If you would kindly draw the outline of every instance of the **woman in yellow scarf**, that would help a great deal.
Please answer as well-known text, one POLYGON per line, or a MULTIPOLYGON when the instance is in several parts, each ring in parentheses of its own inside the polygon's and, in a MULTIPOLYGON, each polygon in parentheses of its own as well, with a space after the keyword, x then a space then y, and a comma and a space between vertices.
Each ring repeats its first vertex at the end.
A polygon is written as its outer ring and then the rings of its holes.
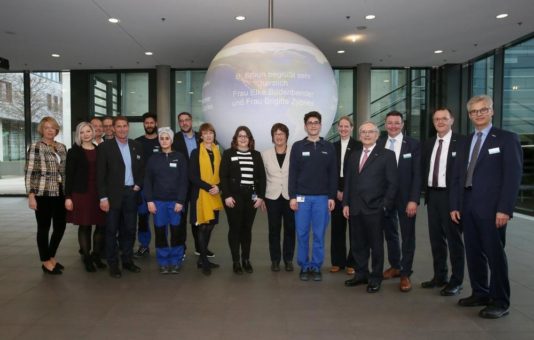
POLYGON ((191 223, 198 227, 198 239, 200 255, 197 266, 202 269, 203 274, 207 275, 211 275, 211 269, 219 267, 219 265, 208 261, 207 254, 208 245, 213 228, 218 223, 219 211, 223 208, 221 199, 219 186, 220 180, 219 173, 219 169, 221 161, 221 156, 218 145, 215 144, 215 128, 209 123, 205 123, 200 126, 201 143, 198 148, 192 151, 190 158, 189 168, 190 180, 192 184, 191 203, 191 223))

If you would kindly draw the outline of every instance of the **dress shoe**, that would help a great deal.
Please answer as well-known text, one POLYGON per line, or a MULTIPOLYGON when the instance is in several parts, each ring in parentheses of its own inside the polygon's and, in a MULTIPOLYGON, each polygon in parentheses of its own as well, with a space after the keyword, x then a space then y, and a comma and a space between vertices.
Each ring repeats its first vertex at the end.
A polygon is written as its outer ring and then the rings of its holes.
POLYGON ((387 280, 388 279, 399 277, 400 277, 400 271, 401 270, 390 267, 383 273, 383 279, 387 280))
POLYGON ((233 272, 236 274, 241 275, 243 274, 243 270, 241 266, 240 262, 234 262, 233 265, 233 272))
POLYGON ((271 271, 275 272, 279 272, 280 271, 280 267, 279 262, 273 261, 271 265, 271 271))
POLYGON ((62 271, 66 268, 61 264, 62 263, 57 262, 56 261, 55 267, 62 271))
POLYGON ((333 266, 330 268, 330 272, 332 273, 336 273, 340 271, 341 269, 341 267, 339 266, 333 266))
POLYGON ((352 267, 347 267, 346 270, 346 274, 349 275, 355 275, 355 269, 352 267))
POLYGON ((62 273, 56 265, 53 270, 50 270, 43 265, 42 266, 42 270, 45 274, 54 275, 61 275, 62 273))
MULTIPOLYGON (((209 268, 218 268, 221 266, 218 264, 214 263, 207 260, 206 259, 207 265, 208 267, 209 265, 209 268)), ((197 268, 201 269, 202 267, 203 269, 203 262, 197 262, 197 268)))
POLYGON ((376 282, 372 282, 367 285, 367 292, 370 293, 376 293, 380 290, 381 286, 381 284, 376 282))
POLYGON ((243 268, 246 273, 253 273, 253 268, 249 260, 243 260, 242 263, 243 268))
POLYGON ((141 268, 136 265, 132 262, 128 262, 130 263, 123 263, 123 269, 124 269, 130 272, 135 273, 139 273, 141 270, 141 268))
POLYGON ((462 285, 448 284, 440 291, 440 295, 443 296, 453 296, 457 295, 461 292, 463 288, 462 285))
POLYGON ((448 281, 444 280, 438 280, 434 278, 430 279, 432 280, 422 282, 421 285, 421 287, 427 289, 439 287, 442 287, 448 284, 448 281))
POLYGON ((472 295, 468 297, 460 299, 458 302, 459 305, 463 307, 487 306, 491 300, 487 297, 477 296, 472 295))
POLYGON ((313 281, 322 281, 322 274, 320 270, 316 269, 312 271, 312 275, 313 281))
POLYGON ((496 319, 500 318, 509 314, 509 308, 507 308, 495 305, 489 305, 483 309, 479 312, 479 316, 483 318, 490 319, 496 319))
POLYGON ((96 272, 96 268, 94 265, 91 257, 87 256, 88 257, 85 257, 83 261, 84 263, 85 270, 88 272, 96 272))
POLYGON ((344 282, 345 286, 350 287, 369 283, 367 278, 353 278, 348 280, 347 280, 344 282))
POLYGON ((408 276, 402 276, 400 280, 400 284, 399 287, 402 292, 408 292, 412 289, 412 285, 410 280, 408 276))
POLYGON ((301 270, 299 274, 299 277, 301 281, 309 281, 310 277, 310 274, 308 270, 301 270))
POLYGON ((120 270, 116 264, 112 265, 110 265, 109 269, 109 273, 111 277, 116 278, 121 278, 122 275, 120 270))
POLYGON ((290 261, 285 263, 285 270, 286 272, 290 272, 294 271, 294 268, 292 262, 291 263, 290 261))

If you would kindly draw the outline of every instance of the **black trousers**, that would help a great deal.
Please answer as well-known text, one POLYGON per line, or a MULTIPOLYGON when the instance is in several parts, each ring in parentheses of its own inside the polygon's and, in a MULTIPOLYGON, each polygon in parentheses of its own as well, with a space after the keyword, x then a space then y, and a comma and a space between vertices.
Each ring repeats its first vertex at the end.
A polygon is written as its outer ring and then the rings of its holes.
POLYGON ((46 261, 55 256, 59 245, 65 232, 66 224, 66 211, 64 205, 65 200, 63 195, 55 197, 39 196, 35 196, 37 203, 37 209, 35 212, 37 223, 37 243, 40 259, 42 262, 46 261), (51 225, 52 223, 52 233, 49 240, 49 234, 51 225))
POLYGON ((383 212, 372 214, 359 214, 350 216, 351 221, 350 226, 352 230, 351 237, 351 246, 353 255, 356 265, 356 274, 357 278, 368 278, 370 283, 380 283, 383 277, 384 255, 384 243, 383 232, 385 220, 383 212), (369 273, 369 256, 371 259, 371 270, 369 273))
POLYGON ((111 266, 117 265, 119 261, 119 246, 122 263, 129 263, 133 262, 133 249, 135 238, 137 211, 137 193, 131 187, 123 191, 121 199, 121 206, 116 209, 110 208, 106 216, 106 236, 105 241, 107 262, 111 266))
POLYGON ((462 235, 462 225, 454 224, 450 218, 449 199, 449 191, 445 189, 439 190, 428 188, 428 200, 427 204, 429 233, 431 248, 433 259, 434 279, 441 281, 448 281, 448 275, 447 256, 450 252, 450 260, 452 272, 450 280, 451 284, 458 285, 462 284, 464 276, 465 260, 465 253, 462 235))
POLYGON ((397 199, 394 209, 390 211, 384 226, 384 235, 386 240, 388 252, 388 258, 391 268, 400 269, 401 276, 409 276, 413 273, 412 269, 415 251, 416 241, 415 230, 416 216, 409 218, 406 213, 406 208, 407 202, 402 202, 397 199), (400 238, 399 235, 399 225, 400 227, 400 238))
POLYGON ((253 189, 244 187, 240 190, 239 194, 233 197, 236 202, 234 208, 228 208, 225 204, 225 209, 227 216, 229 225, 228 240, 233 262, 237 262, 241 259, 246 260, 250 259, 250 254, 252 234, 251 232, 257 209, 253 208, 254 202, 252 199, 253 189))
POLYGON ((290 209, 289 202, 281 195, 277 200, 265 199, 267 210, 269 233, 269 248, 271 261, 279 263, 283 257, 284 263, 292 262, 295 248, 295 225, 294 212, 290 209), (283 245, 281 250, 281 236, 282 224, 284 230, 283 245))
MULTIPOLYGON (((349 267, 354 267, 354 261, 350 247, 347 253, 347 239, 346 235, 347 227, 347 219, 343 216, 342 209, 343 209, 342 202, 336 199, 335 202, 335 207, 331 214, 331 245, 330 249, 331 255, 331 262, 333 266, 338 266, 342 268, 349 267)), ((350 244, 350 239, 351 229, 349 226, 349 246, 350 244)))

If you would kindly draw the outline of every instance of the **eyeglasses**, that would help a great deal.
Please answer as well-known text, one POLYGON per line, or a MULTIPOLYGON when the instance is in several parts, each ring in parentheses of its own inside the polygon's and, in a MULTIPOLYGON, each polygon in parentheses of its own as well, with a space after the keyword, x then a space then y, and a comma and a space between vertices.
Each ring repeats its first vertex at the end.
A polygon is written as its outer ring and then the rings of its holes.
POLYGON ((471 115, 485 115, 489 113, 491 109, 492 108, 486 107, 484 107, 478 110, 471 110, 468 112, 470 116, 471 115))
POLYGON ((358 132, 362 135, 368 135, 373 134, 378 132, 375 130, 360 130, 360 132, 358 132))
POLYGON ((319 121, 310 121, 306 122, 307 127, 308 126, 319 125, 322 123, 319 121))

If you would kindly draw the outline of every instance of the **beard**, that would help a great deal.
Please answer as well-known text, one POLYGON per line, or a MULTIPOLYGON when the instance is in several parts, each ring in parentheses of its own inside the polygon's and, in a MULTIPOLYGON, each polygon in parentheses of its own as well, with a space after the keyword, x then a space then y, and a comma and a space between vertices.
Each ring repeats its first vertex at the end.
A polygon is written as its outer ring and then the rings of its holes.
POLYGON ((144 130, 147 135, 151 135, 155 133, 156 133, 157 127, 152 127, 154 128, 150 127, 148 128, 144 127, 144 130))

